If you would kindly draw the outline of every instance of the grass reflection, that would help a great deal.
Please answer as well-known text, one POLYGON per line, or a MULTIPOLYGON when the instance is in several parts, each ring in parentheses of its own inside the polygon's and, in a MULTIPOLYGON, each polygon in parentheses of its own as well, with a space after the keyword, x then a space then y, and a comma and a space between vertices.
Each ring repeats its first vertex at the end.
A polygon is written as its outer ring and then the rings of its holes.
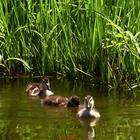
POLYGON ((110 120, 103 120, 99 121, 99 125, 98 123, 96 130, 98 132, 97 139, 98 140, 105 138, 103 139, 106 140, 139 140, 140 136, 140 119, 135 118, 135 116, 132 117, 128 115, 126 118, 124 115, 123 113, 122 116, 118 116, 114 117, 115 118, 109 121, 110 120))
POLYGON ((16 128, 16 132, 22 140, 31 140, 38 136, 38 130, 43 128, 41 127, 43 126, 32 126, 28 124, 17 124, 16 128))

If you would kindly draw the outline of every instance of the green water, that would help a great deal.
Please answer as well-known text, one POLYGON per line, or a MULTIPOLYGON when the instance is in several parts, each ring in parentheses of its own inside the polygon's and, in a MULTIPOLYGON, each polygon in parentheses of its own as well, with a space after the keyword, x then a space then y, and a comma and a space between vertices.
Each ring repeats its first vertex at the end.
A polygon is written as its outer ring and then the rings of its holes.
POLYGON ((121 93, 118 91, 108 91, 104 88, 98 87, 92 87, 87 84, 89 83, 84 84, 79 81, 69 81, 62 79, 61 80, 51 79, 51 87, 53 91, 56 95, 63 95, 65 96, 76 95, 80 96, 82 101, 85 95, 90 94, 94 97, 96 107, 99 111, 101 115, 100 121, 99 119, 93 128, 89 127, 79 120, 76 116, 76 110, 72 109, 52 107, 48 107, 41 105, 39 98, 32 98, 26 95, 25 90, 26 86, 29 81, 28 79, 8 80, 0 79, 0 140, 90 140, 140 140, 140 99, 137 93, 133 95, 125 93, 121 93))

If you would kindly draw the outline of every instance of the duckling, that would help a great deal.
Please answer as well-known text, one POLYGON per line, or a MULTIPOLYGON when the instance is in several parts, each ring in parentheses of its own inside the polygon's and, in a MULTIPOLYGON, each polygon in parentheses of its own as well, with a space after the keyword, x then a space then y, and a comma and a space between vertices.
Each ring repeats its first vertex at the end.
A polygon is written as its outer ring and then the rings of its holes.
POLYGON ((49 81, 47 77, 45 77, 45 78, 40 81, 42 82, 36 83, 32 83, 27 86, 26 91, 28 95, 33 96, 49 96, 54 94, 50 89, 50 85, 49 81))
POLYGON ((56 106, 71 107, 78 107, 80 104, 80 100, 78 96, 70 96, 69 98, 61 96, 55 96, 51 95, 53 96, 47 96, 46 98, 42 99, 41 98, 41 103, 47 105, 52 106, 56 106))
POLYGON ((84 104, 84 108, 80 110, 79 110, 77 114, 79 118, 100 118, 100 114, 99 113, 94 107, 94 101, 92 96, 90 95, 89 95, 85 97, 84 104))

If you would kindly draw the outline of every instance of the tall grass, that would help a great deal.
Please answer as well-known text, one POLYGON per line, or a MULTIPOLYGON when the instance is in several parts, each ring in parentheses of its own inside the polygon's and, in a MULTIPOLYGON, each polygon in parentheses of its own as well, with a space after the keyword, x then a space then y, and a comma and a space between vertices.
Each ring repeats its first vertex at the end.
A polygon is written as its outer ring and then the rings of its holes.
POLYGON ((140 3, 138 0, 129 0, 131 1, 123 0, 112 1, 106 0, 96 0, 92 1, 88 0, 39 0, 36 1, 32 0, 1 0, 0 3, 0 52, 4 57, 6 59, 10 57, 22 58, 33 68, 32 73, 34 74, 44 74, 53 72, 72 77, 90 77, 97 80, 108 83, 115 86, 125 82, 129 85, 131 81, 134 83, 139 82, 140 64, 140 49, 139 45, 140 17, 140 11, 139 13, 140 3))

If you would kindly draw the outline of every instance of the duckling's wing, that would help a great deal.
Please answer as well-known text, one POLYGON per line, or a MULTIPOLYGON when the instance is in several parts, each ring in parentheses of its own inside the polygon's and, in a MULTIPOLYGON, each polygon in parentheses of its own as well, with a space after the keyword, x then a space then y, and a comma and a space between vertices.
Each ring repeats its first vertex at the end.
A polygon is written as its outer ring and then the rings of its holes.
POLYGON ((85 117, 87 113, 85 108, 84 108, 80 110, 79 110, 77 114, 78 116, 78 117, 82 118, 80 117, 85 117))
POLYGON ((47 96, 54 95, 54 94, 55 93, 50 90, 46 90, 46 94, 47 96))
POLYGON ((100 114, 96 109, 92 109, 90 113, 91 113, 91 117, 92 116, 95 118, 100 118, 100 114))

